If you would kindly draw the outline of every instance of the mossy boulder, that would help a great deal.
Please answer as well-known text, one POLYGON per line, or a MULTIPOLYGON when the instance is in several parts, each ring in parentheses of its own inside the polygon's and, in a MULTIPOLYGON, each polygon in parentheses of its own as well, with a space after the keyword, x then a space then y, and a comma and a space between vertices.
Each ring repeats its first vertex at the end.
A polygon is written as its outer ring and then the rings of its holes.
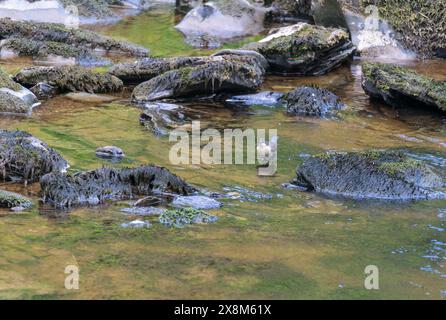
POLYGON ((149 80, 168 71, 178 69, 186 66, 191 67, 203 64, 209 59, 206 57, 174 57, 172 58, 147 58, 134 62, 117 64, 111 67, 108 72, 117 77, 127 84, 138 84, 149 80))
POLYGON ((366 93, 370 96, 381 100, 395 107, 403 106, 412 106, 437 109, 446 113, 446 83, 421 75, 410 69, 394 65, 377 63, 364 63, 362 67, 362 85, 366 93))
POLYGON ((310 158, 297 168, 297 177, 292 183, 309 191, 314 191, 330 195, 335 195, 360 199, 416 200, 446 198, 445 188, 446 183, 444 170, 410 158, 401 152, 379 151, 364 152, 332 153, 317 155, 310 158))
POLYGON ((243 56, 230 55, 226 56, 217 56, 209 58, 205 63, 194 66, 185 67, 169 71, 137 86, 132 93, 132 100, 136 103, 141 103, 168 98, 186 97, 198 95, 210 95, 223 92, 244 92, 255 91, 263 83, 265 71, 257 58, 250 56, 243 56))
POLYGON ((41 176, 54 171, 64 171, 68 166, 66 160, 59 154, 42 141, 31 135, 22 131, 8 131, 0 130, 0 179, 4 181, 9 181, 32 182, 38 180, 41 176))
POLYGON ((166 169, 158 166, 149 165, 135 168, 125 168, 121 169, 109 168, 103 168, 86 172, 80 172, 74 175, 68 175, 60 173, 51 173, 42 177, 40 181, 42 194, 44 203, 48 203, 56 207, 70 207, 76 205, 96 205, 108 200, 120 200, 131 199, 137 196, 145 196, 154 194, 167 192, 182 195, 187 195, 196 191, 195 188, 186 183, 186 182, 166 169))
POLYGON ((32 109, 32 107, 27 104, 22 100, 16 96, 8 92, 0 91, 0 113, 13 113, 24 114, 29 113, 32 109))
POLYGON ((34 203, 29 199, 19 194, 3 190, 0 190, 0 207, 3 208, 14 208, 18 207, 25 208, 31 207, 34 203))
POLYGON ((294 25, 281 28, 274 33, 255 43, 251 43, 242 48, 256 51, 262 54, 268 61, 270 65, 270 71, 275 73, 299 75, 323 75, 339 66, 351 57, 355 49, 350 39, 348 32, 342 29, 321 27, 312 25, 305 23, 299 23, 294 25))
POLYGON ((102 63, 108 61, 96 55, 98 51, 118 53, 122 55, 141 57, 148 56, 148 49, 126 42, 115 40, 109 37, 100 35, 92 31, 81 29, 68 28, 61 24, 32 22, 28 21, 18 21, 3 17, 0 21, 0 40, 5 40, 3 49, 13 50, 14 54, 35 56, 39 57, 43 56, 54 55, 61 56, 65 58, 72 57, 86 64, 90 59, 93 63, 96 60, 102 63))
POLYGON ((291 115, 298 115, 321 116, 333 115, 338 110, 342 109, 343 105, 335 94, 327 90, 313 86, 302 86, 288 93, 283 99, 286 103, 287 113, 291 115))
POLYGON ((26 68, 19 72, 14 78, 18 82, 23 85, 30 88, 35 86, 40 83, 45 83, 55 88, 60 92, 73 92, 104 93, 117 92, 123 88, 123 82, 119 79, 112 75, 95 72, 89 69, 77 66, 57 66, 55 67, 34 67, 26 68))
POLYGON ((312 6, 312 0, 265 0, 264 5, 272 9, 267 13, 267 19, 280 22, 287 21, 296 21, 307 18, 305 19, 311 20, 312 6))

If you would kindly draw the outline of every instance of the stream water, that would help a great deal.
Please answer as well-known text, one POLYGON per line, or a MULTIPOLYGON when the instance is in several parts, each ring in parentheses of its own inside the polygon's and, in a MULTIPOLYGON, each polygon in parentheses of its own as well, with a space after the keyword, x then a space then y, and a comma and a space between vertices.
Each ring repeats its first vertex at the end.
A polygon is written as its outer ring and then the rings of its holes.
MULTIPOLYGON (((309 155, 329 150, 407 149, 420 152, 433 161, 446 164, 446 117, 428 110, 410 109, 395 110, 383 104, 370 101, 361 88, 361 60, 356 60, 322 77, 297 78, 269 76, 262 89, 286 92, 301 84, 316 84, 334 91, 349 106, 337 118, 325 119, 287 116, 283 109, 254 108, 236 111, 217 104, 193 103, 203 122, 211 123, 214 127, 277 128, 279 137, 278 172, 275 177, 258 177, 253 165, 174 166, 169 163, 168 153, 171 144, 166 137, 156 137, 138 123, 141 110, 129 104, 130 90, 123 92, 113 104, 77 102, 61 96, 43 103, 28 117, 0 116, 0 128, 26 130, 46 142, 64 156, 71 165, 70 172, 96 168, 109 163, 94 156, 95 148, 107 145, 118 145, 128 155, 118 166, 134 166, 145 163, 163 165, 198 187, 217 192, 232 188, 247 194, 250 201, 226 200, 222 209, 210 211, 219 217, 219 222, 209 225, 195 225, 177 229, 155 224, 149 229, 123 229, 119 224, 135 220, 120 211, 128 202, 109 203, 98 207, 77 208, 67 214, 40 207, 21 213, 0 212, 0 298, 65 298, 69 299, 92 298, 163 298, 336 299, 425 299, 446 298, 446 201, 392 202, 363 202, 333 198, 281 188, 281 184, 292 180, 296 167, 309 155), (80 269, 80 290, 65 290, 65 266, 76 263, 80 269), (380 290, 366 290, 364 268, 369 265, 378 266, 380 273, 380 290), (270 196, 262 197, 252 191, 270 196)), ((162 7, 125 19, 118 24, 92 27, 102 33, 148 46, 156 57, 209 53, 191 48, 184 44, 182 36, 174 27, 176 19, 172 8, 162 7)), ((403 61, 422 73, 446 81, 446 61, 403 61)), ((38 200, 39 184, 28 187, 2 183, 1 188, 24 193, 38 200)), ((0 61, 3 68, 12 73, 31 63, 25 59, 0 61)), ((228 44, 237 48, 240 43, 228 44)))

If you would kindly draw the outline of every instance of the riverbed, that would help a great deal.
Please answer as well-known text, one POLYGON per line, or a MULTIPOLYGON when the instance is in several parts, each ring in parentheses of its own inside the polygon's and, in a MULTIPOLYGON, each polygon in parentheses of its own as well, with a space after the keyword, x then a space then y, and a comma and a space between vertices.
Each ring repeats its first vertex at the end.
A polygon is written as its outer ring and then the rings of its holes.
MULTIPOLYGON (((68 212, 56 211, 41 205, 23 213, 0 212, 0 298, 113 299, 117 298, 172 299, 446 299, 446 201, 391 202, 359 201, 327 197, 317 194, 285 189, 280 186, 295 177, 295 168, 310 155, 332 150, 341 151, 379 149, 402 149, 420 153, 441 164, 446 164, 446 116, 432 111, 409 108, 396 110, 386 105, 370 100, 361 88, 361 59, 357 59, 323 77, 291 77, 269 76, 261 89, 287 92, 302 84, 316 84, 335 92, 347 106, 338 116, 326 119, 288 116, 283 109, 256 107, 247 109, 231 108, 218 103, 190 102, 203 124, 219 128, 277 129, 279 137, 278 172, 274 177, 258 177, 255 165, 202 165, 174 166, 169 161, 169 149, 172 145, 168 138, 156 136, 138 123, 142 110, 130 104, 130 90, 119 93, 113 103, 81 102, 61 96, 42 103, 29 117, 0 116, 0 128, 25 130, 47 143, 70 162, 69 172, 97 168, 110 163, 95 156, 95 148, 113 144, 122 148, 127 156, 118 166, 133 166, 150 163, 164 166, 201 189, 218 192, 235 190, 244 197, 224 201, 223 208, 210 211, 220 218, 216 224, 188 226, 180 229, 155 224, 149 229, 123 229, 120 224, 134 220, 120 211, 128 202, 109 203, 96 207, 76 208, 68 212), (65 267, 71 264, 80 266, 80 290, 65 290, 65 267), (368 264, 378 266, 380 273, 380 290, 364 289, 365 269, 368 264)), ((184 43, 182 35, 174 27, 177 17, 173 8, 162 6, 125 19, 117 24, 88 27, 103 34, 130 41, 149 47, 153 56, 204 55, 212 51, 194 49, 184 43)), ((412 67, 421 73, 446 81, 446 62, 441 60, 426 61, 390 61, 412 67)), ((3 183, 1 188, 23 193, 38 201, 38 183, 27 187, 3 183)), ((32 63, 28 59, 0 61, 3 68, 12 73, 32 63)), ((259 38, 255 36, 224 45, 234 48, 259 38)))

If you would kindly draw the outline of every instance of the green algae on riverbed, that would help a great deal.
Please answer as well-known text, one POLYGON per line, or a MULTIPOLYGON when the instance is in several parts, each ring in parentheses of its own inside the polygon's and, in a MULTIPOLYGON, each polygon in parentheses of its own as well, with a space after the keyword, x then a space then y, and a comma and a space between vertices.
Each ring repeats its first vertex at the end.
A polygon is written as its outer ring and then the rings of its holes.
MULTIPOLYGON (((192 225, 177 229, 154 223, 150 229, 124 229, 119 226, 136 218, 121 213, 121 209, 129 206, 127 202, 109 203, 103 206, 76 208, 68 213, 40 206, 18 214, 0 210, 0 298, 45 299, 115 299, 119 298, 214 299, 439 299, 446 286, 441 275, 426 271, 428 266, 446 275, 443 262, 429 260, 433 239, 446 244, 446 233, 434 228, 444 228, 445 201, 394 203, 359 202, 284 189, 279 186, 295 177, 295 168, 308 156, 331 150, 345 151, 396 148, 420 149, 443 155, 446 143, 444 119, 437 114, 394 109, 377 102, 371 102, 362 90, 360 63, 355 62, 323 77, 298 78, 269 76, 262 89, 287 92, 299 85, 315 84, 335 92, 351 109, 340 118, 326 119, 287 116, 285 110, 261 108, 240 111, 200 102, 190 105, 201 117, 202 122, 218 127, 279 129, 278 173, 272 177, 258 177, 255 165, 205 165, 173 166, 169 161, 170 144, 167 137, 156 137, 139 124, 140 109, 129 105, 129 92, 125 92, 112 104, 75 102, 61 95, 34 109, 32 117, 0 117, 0 128, 27 130, 62 154, 71 164, 70 172, 97 168, 110 163, 95 156, 96 147, 115 145, 122 148, 127 156, 117 167, 153 163, 164 166, 198 187, 220 192, 227 186, 237 186, 271 195, 272 200, 258 199, 254 202, 223 199, 224 207, 208 212, 220 218, 216 224, 192 225), (380 273, 380 291, 364 289, 365 269, 369 264, 378 266, 380 273), (64 285, 66 265, 78 265, 80 273, 80 290, 65 290, 64 285)), ((145 41, 156 55, 190 55, 194 51, 182 43, 182 36, 173 29, 173 15, 154 15, 149 12, 125 20, 118 26, 105 26, 103 32, 131 40, 145 41), (153 16, 154 22, 143 35, 144 26, 153 16)), ((420 71, 440 79, 446 78, 445 62, 432 61, 413 65, 420 71)), ((39 184, 28 186, 5 184, 0 188, 24 194, 37 202, 39 184)), ((4 68, 11 72, 20 68, 11 62, 4 68)), ((15 63, 26 65, 26 60, 18 59, 15 63)))

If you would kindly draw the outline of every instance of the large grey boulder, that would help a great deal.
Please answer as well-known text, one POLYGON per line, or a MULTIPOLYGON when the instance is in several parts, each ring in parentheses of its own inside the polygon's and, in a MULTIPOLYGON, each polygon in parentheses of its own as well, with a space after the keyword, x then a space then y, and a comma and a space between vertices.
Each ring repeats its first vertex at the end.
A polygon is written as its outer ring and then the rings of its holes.
POLYGON ((275 73, 299 75, 322 75, 338 67, 352 56, 355 48, 350 40, 348 32, 342 29, 332 28, 327 28, 320 26, 311 25, 306 23, 300 23, 293 25, 281 28, 260 41, 246 45, 242 49, 254 50, 260 53, 266 58, 270 65, 270 71, 275 73))
POLYGON ((297 168, 297 177, 292 183, 309 191, 314 191, 330 195, 335 195, 353 198, 364 199, 412 200, 433 199, 446 199, 446 192, 444 188, 446 183, 444 170, 410 158, 401 152, 372 151, 366 152, 332 153, 314 156, 306 160, 302 165, 297 168))

